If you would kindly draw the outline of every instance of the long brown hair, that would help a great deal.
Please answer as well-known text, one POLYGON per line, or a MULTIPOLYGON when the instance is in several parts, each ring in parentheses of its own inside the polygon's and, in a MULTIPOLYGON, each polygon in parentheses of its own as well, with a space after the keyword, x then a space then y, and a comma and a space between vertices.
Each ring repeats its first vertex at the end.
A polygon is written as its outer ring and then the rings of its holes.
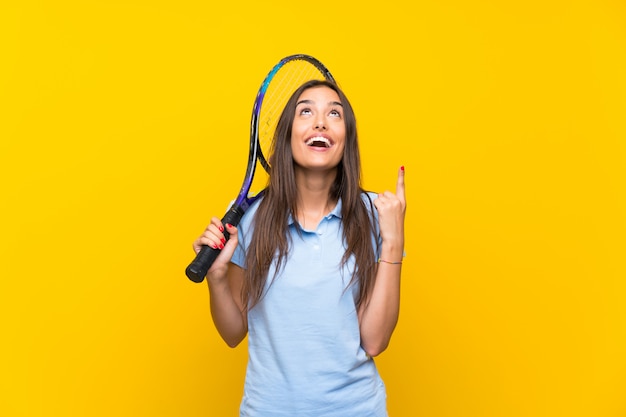
MULTIPOLYGON (((272 145, 270 162, 271 167, 268 185, 254 218, 254 229, 245 260, 246 269, 242 292, 244 306, 252 307, 261 299, 270 267, 276 256, 276 271, 280 270, 289 250, 290 240, 288 229, 289 218, 297 219, 297 190, 291 144, 292 127, 298 98, 307 89, 318 87, 329 87, 337 93, 343 106, 346 140, 342 159, 337 168, 337 174, 329 196, 333 201, 342 200, 343 237, 346 250, 342 259, 342 267, 353 255, 355 260, 355 268, 349 284, 359 283, 359 291, 356 302, 358 307, 367 300, 373 287, 376 269, 375 253, 371 243, 376 231, 373 213, 373 204, 369 198, 363 198, 365 192, 361 186, 361 168, 356 126, 356 120, 353 109, 345 95, 335 83, 319 80, 313 80, 305 83, 296 90, 287 103, 278 122, 272 145)), ((297 229, 301 233, 298 222, 294 222, 297 229)))

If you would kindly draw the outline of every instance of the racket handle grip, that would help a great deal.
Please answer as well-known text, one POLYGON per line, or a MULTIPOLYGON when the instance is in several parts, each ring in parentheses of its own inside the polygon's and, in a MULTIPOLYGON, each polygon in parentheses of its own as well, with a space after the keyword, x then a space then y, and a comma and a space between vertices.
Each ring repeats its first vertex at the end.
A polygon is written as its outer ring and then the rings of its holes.
MULTIPOLYGON (((199 283, 203 281, 208 271, 219 254, 221 250, 212 248, 208 246, 204 245, 198 253, 195 258, 188 266, 185 271, 188 278, 195 283, 199 283)), ((237 226, 245 211, 235 204, 234 203, 222 219, 222 223, 237 226)), ((230 234, 225 230, 223 233, 226 241, 230 239, 230 234)))

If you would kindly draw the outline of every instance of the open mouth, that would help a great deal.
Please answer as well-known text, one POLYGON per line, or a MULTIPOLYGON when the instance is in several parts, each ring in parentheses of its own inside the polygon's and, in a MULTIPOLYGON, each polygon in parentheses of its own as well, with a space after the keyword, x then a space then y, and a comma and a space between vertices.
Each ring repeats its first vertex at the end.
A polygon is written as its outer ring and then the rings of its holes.
POLYGON ((313 137, 308 139, 305 143, 307 146, 316 147, 329 148, 333 145, 332 144, 330 140, 324 137, 313 137))

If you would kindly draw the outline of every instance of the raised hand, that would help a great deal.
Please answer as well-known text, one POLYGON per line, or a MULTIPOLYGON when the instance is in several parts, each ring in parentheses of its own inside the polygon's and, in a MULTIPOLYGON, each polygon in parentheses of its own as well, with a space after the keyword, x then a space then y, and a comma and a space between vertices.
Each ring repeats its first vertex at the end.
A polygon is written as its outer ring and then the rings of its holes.
POLYGON ((402 247, 404 243, 404 222, 406 210, 405 183, 405 174, 404 167, 401 167, 398 172, 395 194, 389 191, 379 194, 377 199, 374 200, 374 204, 378 212, 380 231, 383 244, 387 243, 396 246, 402 247))

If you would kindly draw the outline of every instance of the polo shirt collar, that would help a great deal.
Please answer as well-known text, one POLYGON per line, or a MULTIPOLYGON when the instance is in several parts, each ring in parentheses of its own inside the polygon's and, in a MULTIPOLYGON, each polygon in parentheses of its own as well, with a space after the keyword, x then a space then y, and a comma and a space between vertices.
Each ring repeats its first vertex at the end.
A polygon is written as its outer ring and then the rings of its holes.
MULTIPOLYGON (((342 201, 340 197, 334 209, 327 215, 324 217, 329 219, 334 216, 340 219, 342 218, 342 201)), ((288 220, 288 225, 290 226, 294 224, 294 220, 291 214, 290 213, 288 220)))

